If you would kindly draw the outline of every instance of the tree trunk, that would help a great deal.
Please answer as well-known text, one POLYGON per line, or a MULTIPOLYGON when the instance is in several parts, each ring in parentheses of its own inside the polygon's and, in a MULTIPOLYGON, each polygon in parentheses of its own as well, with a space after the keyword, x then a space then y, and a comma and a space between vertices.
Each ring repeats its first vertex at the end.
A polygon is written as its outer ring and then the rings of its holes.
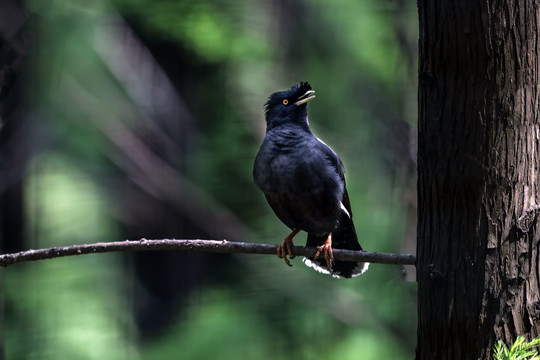
POLYGON ((491 359, 493 346, 499 339, 511 344, 519 334, 531 338, 540 334, 539 268, 540 212, 539 170, 539 73, 540 69, 539 48, 540 1, 526 0, 493 1, 464 0, 418 0, 420 26, 418 195, 419 203, 417 265, 419 288, 419 315, 417 359, 491 359))

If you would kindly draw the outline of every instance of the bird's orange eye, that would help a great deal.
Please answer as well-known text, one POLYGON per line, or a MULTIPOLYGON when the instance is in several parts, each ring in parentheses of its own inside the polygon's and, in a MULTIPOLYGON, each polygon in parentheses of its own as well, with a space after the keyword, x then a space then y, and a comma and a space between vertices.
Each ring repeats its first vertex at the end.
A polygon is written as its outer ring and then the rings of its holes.
POLYGON ((286 99, 284 99, 283 102, 284 105, 288 105, 288 100, 286 99))

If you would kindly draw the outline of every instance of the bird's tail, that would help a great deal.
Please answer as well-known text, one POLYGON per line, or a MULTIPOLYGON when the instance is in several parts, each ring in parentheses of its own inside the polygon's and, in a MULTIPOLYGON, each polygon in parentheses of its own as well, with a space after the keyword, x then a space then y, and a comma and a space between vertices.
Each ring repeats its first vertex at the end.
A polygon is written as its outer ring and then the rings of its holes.
MULTIPOLYGON (((329 274, 335 277, 342 278, 349 278, 360 275, 368 269, 369 263, 362 262, 335 260, 331 272, 328 268, 324 256, 320 257, 315 260, 312 258, 304 258, 303 261, 306 265, 322 273, 329 274)), ((352 221, 349 217, 344 216, 338 229, 332 233, 332 249, 362 250, 357 238, 356 232, 352 221)), ((317 247, 324 244, 329 234, 316 235, 308 233, 306 247, 317 247)))

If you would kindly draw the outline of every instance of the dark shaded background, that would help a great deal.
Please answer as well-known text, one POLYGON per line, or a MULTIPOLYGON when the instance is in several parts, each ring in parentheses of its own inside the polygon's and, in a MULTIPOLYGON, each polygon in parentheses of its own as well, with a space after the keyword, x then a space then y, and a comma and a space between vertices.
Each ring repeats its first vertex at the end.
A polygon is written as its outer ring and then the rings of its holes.
MULTIPOLYGON (((310 121, 314 132, 339 153, 346 165, 348 186, 358 235, 365 250, 385 252, 415 252, 416 58, 417 21, 415 3, 400 1, 229 1, 127 0, 83 2, 60 0, 52 2, 3 0, 0 4, 0 240, 2 253, 49 246, 142 238, 202 238, 279 244, 289 230, 279 222, 252 181, 252 163, 264 134, 263 104, 270 93, 290 87, 295 81, 309 81, 318 94, 310 105, 310 121)), ((273 256, 160 253, 106 254, 29 263, 2 269, 2 331, 0 342, 6 359, 411 359, 414 353, 416 318, 416 284, 402 278, 415 279, 411 269, 374 264, 366 274, 351 280, 338 280, 317 273, 294 260, 292 269, 273 256)), ((298 235, 296 243, 302 245, 306 235, 298 235)))

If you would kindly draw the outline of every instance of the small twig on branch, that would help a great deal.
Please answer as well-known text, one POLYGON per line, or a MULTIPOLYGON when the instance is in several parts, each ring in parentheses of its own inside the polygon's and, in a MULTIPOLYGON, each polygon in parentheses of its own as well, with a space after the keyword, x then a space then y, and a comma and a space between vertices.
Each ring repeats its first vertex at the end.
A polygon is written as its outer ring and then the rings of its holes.
MULTIPOLYGON (((225 240, 186 240, 166 239, 152 240, 142 239, 113 242, 76 245, 23 251, 16 253, 0 255, 0 266, 6 267, 10 265, 23 262, 78 255, 122 251, 161 251, 165 250, 188 251, 201 251, 223 253, 268 254, 276 255, 277 245, 237 242, 232 242, 225 240)), ((411 265, 415 265, 415 255, 409 254, 395 254, 333 249, 334 258, 340 260, 351 260, 375 263, 411 265)), ((317 251, 317 248, 294 246, 294 255, 313 257, 317 251)))

